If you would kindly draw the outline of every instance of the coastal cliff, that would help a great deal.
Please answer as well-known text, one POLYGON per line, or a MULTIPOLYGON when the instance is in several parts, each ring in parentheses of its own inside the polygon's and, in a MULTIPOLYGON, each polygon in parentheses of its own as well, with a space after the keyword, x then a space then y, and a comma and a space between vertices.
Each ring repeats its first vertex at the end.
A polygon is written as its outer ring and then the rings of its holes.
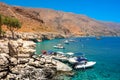
MULTIPOLYGON (((28 8, 17 6, 10 6, 6 4, 2 3, 0 3, 0 14, 4 15, 5 16, 10 16, 15 17, 20 20, 21 23, 22 21, 22 28, 17 32, 29 32, 34 33, 34 32, 38 33, 42 33, 43 34, 47 32, 47 33, 51 33, 53 34, 55 33, 65 35, 83 36, 120 36, 120 25, 113 25, 111 26, 112 23, 107 23, 98 21, 90 18, 84 15, 80 15, 72 13, 65 12, 52 10, 48 9, 36 8, 28 8)), ((5 30, 7 29, 4 26, 5 30)), ((114 24, 116 24, 115 22, 114 24)))
POLYGON ((30 41, 22 40, 23 39, 14 40, 2 39, 4 40, 0 40, 0 45, 1 43, 0 50, 0 79, 5 80, 39 80, 46 80, 50 79, 51 80, 55 80, 60 79, 57 77, 61 74, 58 72, 63 72, 61 73, 62 75, 65 71, 65 75, 73 75, 72 68, 65 64, 59 61, 54 59, 53 57, 59 56, 57 57, 62 57, 62 55, 39 55, 35 54, 36 49, 35 51, 36 44, 34 42, 30 41))

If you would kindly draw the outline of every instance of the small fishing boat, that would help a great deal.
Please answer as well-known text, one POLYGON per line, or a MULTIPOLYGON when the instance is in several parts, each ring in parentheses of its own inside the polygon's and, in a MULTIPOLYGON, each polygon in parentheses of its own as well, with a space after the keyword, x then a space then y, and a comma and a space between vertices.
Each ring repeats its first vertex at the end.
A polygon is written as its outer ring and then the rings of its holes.
POLYGON ((74 55, 74 53, 72 52, 67 52, 66 54, 70 56, 74 55))
POLYGON ((64 41, 65 44, 69 44, 69 41, 67 40, 64 41))
POLYGON ((64 49, 64 45, 63 47, 62 44, 58 44, 52 47, 59 49, 64 49))
POLYGON ((71 42, 75 42, 75 40, 70 39, 69 41, 71 42))
POLYGON ((99 40, 102 38, 100 36, 96 36, 96 39, 99 40))
POLYGON ((93 61, 88 61, 84 63, 78 63, 73 67, 76 69, 83 69, 92 67, 97 63, 93 61))

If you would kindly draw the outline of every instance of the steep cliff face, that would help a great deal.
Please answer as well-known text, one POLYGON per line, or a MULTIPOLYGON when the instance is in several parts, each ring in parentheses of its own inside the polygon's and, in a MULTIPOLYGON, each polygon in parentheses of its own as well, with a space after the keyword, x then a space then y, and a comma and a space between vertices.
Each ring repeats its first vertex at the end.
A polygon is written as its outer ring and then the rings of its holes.
POLYGON ((63 34, 86 35, 120 35, 119 31, 120 33, 120 27, 114 28, 114 26, 111 27, 109 23, 100 22, 83 15, 79 15, 71 13, 67 13, 59 11, 57 11, 46 9, 27 8, 20 7, 16 6, 9 6, 3 3, 0 3, 0 14, 2 14, 6 16, 13 16, 19 19, 22 23, 22 28, 18 31, 25 32, 50 32, 63 34))

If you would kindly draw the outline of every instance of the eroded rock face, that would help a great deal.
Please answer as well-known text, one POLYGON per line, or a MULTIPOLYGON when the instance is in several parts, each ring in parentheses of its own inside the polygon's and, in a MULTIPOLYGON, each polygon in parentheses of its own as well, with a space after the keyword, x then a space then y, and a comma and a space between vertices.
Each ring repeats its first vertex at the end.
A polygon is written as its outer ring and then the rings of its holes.
POLYGON ((15 66, 15 64, 16 66, 18 62, 16 58, 12 57, 10 59, 11 65, 15 66))
MULTIPOLYGON (((17 40, 13 40, 7 41, 8 40, 4 41, 4 40, 0 43, 5 45, 5 47, 8 47, 8 44, 5 44, 6 42, 8 43, 8 41, 11 45, 16 55, 17 52, 17 58, 16 56, 12 56, 8 53, 1 53, 0 51, 0 80, 28 80, 42 80, 40 79, 48 80, 48 79, 52 80, 56 74, 57 70, 56 65, 49 60, 46 60, 43 56, 31 55, 32 56, 28 55, 33 53, 33 51, 30 52, 30 50, 34 50, 35 48, 35 43, 34 43, 30 41, 25 41, 21 39, 17 40), (16 51, 17 50, 19 51, 16 51)), ((7 50, 9 51, 8 48, 7 50)))
POLYGON ((28 58, 32 56, 35 52, 35 50, 36 44, 34 42, 30 41, 25 41, 21 39, 17 39, 19 40, 10 40, 8 43, 9 52, 10 56, 14 57, 12 56, 16 57, 14 56, 19 57, 24 57, 28 58))
POLYGON ((28 66, 22 70, 21 71, 20 76, 19 74, 20 79, 27 80, 25 79, 32 80, 38 80, 45 79, 45 75, 42 73, 45 73, 41 70, 43 69, 37 69, 33 67, 28 66))
POLYGON ((18 58, 18 59, 14 57, 10 57, 8 54, 2 53, 4 54, 0 54, 0 79, 4 79, 3 78, 6 80, 40 80, 45 79, 43 80, 51 79, 55 76, 56 70, 56 69, 49 68, 45 66, 42 64, 41 66, 40 62, 41 63, 39 60, 31 58, 18 58))
POLYGON ((0 40, 0 53, 8 53, 9 51, 8 52, 8 47, 6 46, 8 46, 7 42, 8 44, 8 41, 2 40, 0 40))
POLYGON ((42 65, 40 60, 41 60, 39 57, 35 59, 34 55, 33 57, 26 58, 22 57, 24 58, 21 58, 17 57, 19 58, 12 57, 5 53, 1 53, 0 56, 0 79, 9 80, 39 80, 46 79, 44 80, 51 79, 55 76, 56 70, 56 69, 49 68, 47 67, 43 64, 42 65))
POLYGON ((2 53, 0 55, 0 66, 8 66, 9 61, 8 57, 9 58, 8 54, 2 53))
POLYGON ((0 72, 0 79, 6 77, 8 73, 7 71, 4 71, 0 72))
POLYGON ((9 67, 8 69, 9 65, 9 56, 7 54, 3 53, 1 53, 0 56, 0 78, 4 78, 6 75, 7 77, 7 75, 9 71, 8 72, 9 67))
MULTIPOLYGON (((26 32, 28 33, 24 32, 15 32, 15 38, 17 39, 21 39, 28 40, 36 42, 44 40, 50 40, 56 38, 65 38, 66 36, 62 34, 58 33, 46 32, 41 33, 37 32, 39 33, 33 32, 26 32)), ((7 37, 11 37, 12 34, 10 32, 6 32, 5 36, 7 37)), ((21 41, 23 40, 19 40, 17 41, 21 41)))
POLYGON ((52 79, 54 75, 55 77, 56 73, 54 69, 44 68, 43 71, 45 73, 43 73, 45 76, 45 78, 52 79))

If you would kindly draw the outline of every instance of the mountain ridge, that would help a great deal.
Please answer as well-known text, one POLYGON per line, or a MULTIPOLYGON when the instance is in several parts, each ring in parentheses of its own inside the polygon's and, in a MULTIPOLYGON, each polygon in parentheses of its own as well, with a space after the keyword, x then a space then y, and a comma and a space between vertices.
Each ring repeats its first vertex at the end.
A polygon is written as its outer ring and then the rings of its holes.
POLYGON ((52 32, 68 35, 72 35, 89 36, 120 36, 120 25, 117 26, 119 27, 115 27, 116 25, 116 23, 113 24, 113 23, 109 23, 98 21, 94 19, 88 17, 84 15, 76 14, 69 12, 55 11, 55 10, 39 8, 27 8, 19 6, 10 6, 6 4, 2 3, 0 3, 0 14, 7 16, 10 16, 18 18, 22 23, 23 24, 21 29, 18 31, 23 32, 52 32), (113 25, 111 27, 111 24, 113 25))

